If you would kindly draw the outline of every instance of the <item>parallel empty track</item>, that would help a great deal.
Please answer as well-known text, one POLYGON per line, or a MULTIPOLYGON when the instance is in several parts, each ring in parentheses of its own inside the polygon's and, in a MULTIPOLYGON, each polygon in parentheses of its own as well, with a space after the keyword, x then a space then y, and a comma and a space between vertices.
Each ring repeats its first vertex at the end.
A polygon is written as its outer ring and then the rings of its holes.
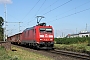
POLYGON ((56 49, 54 50, 50 50, 49 52, 57 54, 60 54, 73 57, 78 58, 85 60, 90 60, 90 54, 80 53, 68 51, 60 50, 56 49))

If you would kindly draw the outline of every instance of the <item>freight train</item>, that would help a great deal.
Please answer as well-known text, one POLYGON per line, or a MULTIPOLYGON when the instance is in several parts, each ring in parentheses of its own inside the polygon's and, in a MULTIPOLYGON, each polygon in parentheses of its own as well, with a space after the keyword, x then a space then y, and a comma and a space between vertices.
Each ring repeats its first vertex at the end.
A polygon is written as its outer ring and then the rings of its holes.
POLYGON ((42 48, 49 49, 53 49, 54 43, 54 31, 52 27, 53 26, 48 25, 50 26, 46 26, 46 23, 41 23, 37 25, 29 28, 27 28, 21 33, 16 34, 12 36, 10 36, 6 39, 9 41, 11 41, 11 43, 19 44, 23 45, 27 45, 31 47, 31 46, 35 48, 40 48, 38 49, 42 48))

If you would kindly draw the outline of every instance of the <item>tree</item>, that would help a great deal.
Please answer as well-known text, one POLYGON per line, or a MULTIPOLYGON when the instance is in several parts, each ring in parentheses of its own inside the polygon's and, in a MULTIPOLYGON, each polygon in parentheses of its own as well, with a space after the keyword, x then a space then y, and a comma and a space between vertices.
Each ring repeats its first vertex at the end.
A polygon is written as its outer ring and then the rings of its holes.
POLYGON ((1 16, 0 18, 0 27, 2 27, 4 23, 4 20, 1 16))
POLYGON ((0 41, 3 40, 4 32, 3 33, 4 29, 2 27, 4 23, 4 20, 1 16, 0 18, 0 41))

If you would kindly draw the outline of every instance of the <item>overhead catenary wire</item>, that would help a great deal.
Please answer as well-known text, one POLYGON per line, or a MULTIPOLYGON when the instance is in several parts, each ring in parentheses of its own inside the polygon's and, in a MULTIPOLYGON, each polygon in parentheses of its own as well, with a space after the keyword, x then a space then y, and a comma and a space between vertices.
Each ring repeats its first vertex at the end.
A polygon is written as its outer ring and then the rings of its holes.
POLYGON ((48 22, 50 23, 55 21, 61 19, 74 15, 85 11, 90 10, 90 8, 88 8, 83 10, 70 14, 57 19, 56 19, 48 22))
POLYGON ((47 7, 41 11, 41 12, 46 10, 47 9, 52 6, 60 0, 57 0, 51 4, 47 7))
POLYGON ((18 20, 19 22, 19 19, 18 19, 14 16, 8 13, 7 12, 8 16, 9 16, 14 19, 18 20))
POLYGON ((60 15, 65 14, 71 11, 81 7, 89 3, 90 3, 90 1, 86 2, 78 6, 67 11, 63 13, 56 16, 57 17, 60 15))
POLYGON ((84 3, 71 9, 58 15, 54 17, 57 17, 61 15, 65 14, 72 11, 73 10, 74 10, 83 6, 89 3, 90 3, 90 1, 88 1, 84 3))
MULTIPOLYGON (((36 13, 33 17, 35 18, 37 14, 45 3, 47 1, 45 0, 44 1, 41 5, 39 9, 38 9, 36 13)), ((27 23, 29 23, 35 20, 32 20, 27 23)))
POLYGON ((46 1, 47 0, 43 0, 45 1, 43 2, 38 10, 35 15, 36 17, 37 14, 45 3, 46 1))
MULTIPOLYGON (((77 7, 73 9, 79 8, 77 7)), ((33 21, 32 19, 31 21, 33 21)))
MULTIPOLYGON (((86 9, 84 10, 79 11, 75 12, 72 12, 74 13, 67 15, 62 16, 64 17, 60 17, 61 14, 57 15, 61 18, 57 18, 53 20, 51 21, 52 24, 52 21, 54 22, 55 21, 66 18, 72 16, 76 14, 78 14, 85 11, 90 10, 90 9, 86 9)), ((67 13, 70 11, 77 9, 88 3, 90 3, 90 1, 85 3, 84 3, 74 8, 62 13, 62 14, 67 13)), ((42 12, 40 10, 38 11, 37 11, 36 15, 38 12, 42 12)), ((36 7, 34 7, 30 12, 35 8, 36 7)), ((29 12, 26 17, 24 19, 28 16, 29 12)), ((34 20, 29 21, 32 22, 34 20)), ((13 18, 15 19, 17 18, 14 18, 14 15, 13 18)), ((51 12, 51 11, 50 10, 50 12, 51 12)), ((48 14, 48 13, 47 12, 47 14, 48 14)), ((46 14, 45 13, 45 15, 46 15, 46 14)), ((35 17, 34 16, 34 18, 35 18, 35 17)), ((54 18, 54 17, 53 16, 53 18, 54 18)), ((49 22, 50 22, 50 21, 49 20, 49 22)))
POLYGON ((37 5, 40 1, 41 0, 38 0, 36 3, 29 11, 24 17, 22 20, 24 20, 28 15, 37 5))
POLYGON ((49 12, 47 12, 42 15, 45 15, 53 11, 54 10, 55 10, 63 6, 72 1, 73 0, 70 0, 66 2, 61 5, 57 6, 59 7, 53 8, 54 9, 47 11, 49 12))
MULTIPOLYGON (((84 3, 72 9, 67 11, 67 12, 78 8, 90 2, 90 1, 85 3, 84 3)), ((30 22, 33 21, 32 19, 30 22)), ((41 0, 37 1, 39 2, 41 0)), ((55 1, 57 2, 59 0, 55 1)), ((65 11, 65 13, 66 13, 66 12, 65 11)), ((61 14, 60 13, 60 15, 61 15, 61 14)))
POLYGON ((40 1, 41 0, 38 0, 36 3, 29 11, 23 18, 22 20, 26 18, 31 11, 33 10, 40 1))
POLYGON ((8 23, 18 23, 19 25, 19 34, 20 32, 20 24, 24 22, 5 22, 8 23))
MULTIPOLYGON (((36 6, 40 1, 41 0, 38 0, 36 3, 29 11, 23 18, 22 20, 24 20, 28 15, 36 6)), ((13 16, 9 14, 9 16, 10 16, 15 19, 18 20, 20 19, 18 19, 13 16)))
MULTIPOLYGON (((46 8, 44 10, 48 9, 49 7, 53 5, 60 0, 57 0, 51 4, 46 8)), ((45 0, 37 12, 34 16, 35 19, 35 17, 38 12, 42 7, 45 3, 47 1, 45 0)), ((33 21, 34 20, 32 20, 28 22, 28 24, 33 21)), ((41 13, 43 11, 42 9, 41 13)))
MULTIPOLYGON (((63 6, 68 3, 72 1, 73 0, 70 0, 66 2, 53 9, 43 14, 44 15, 45 15, 50 12, 57 9, 57 8, 61 8, 59 7, 63 6)), ((35 20, 30 20, 32 21, 28 22, 29 23, 35 20)), ((46 2, 44 1, 42 5, 46 2)), ((35 13, 35 15, 34 18, 36 15, 35 13)))
MULTIPOLYGON (((46 8, 43 10, 45 10, 57 2, 59 0, 57 0, 51 4, 46 8)), ((39 9, 43 6, 46 0, 45 0, 39 9)), ((27 23, 34 21, 32 20, 27 23)), ((35 17, 37 13, 36 13, 34 16, 35 17)), ((38 12, 40 10, 36 11, 38 12)), ((43 11, 42 9, 41 13, 43 11)))
MULTIPOLYGON (((90 3, 90 1, 88 1, 76 7, 69 10, 58 15, 55 17, 59 17, 58 16, 71 11, 75 9, 80 8, 80 7, 85 5, 89 3, 90 3)), ((56 0, 56 1, 49 5, 46 9, 53 5, 54 4, 60 0, 56 0)), ((37 4, 38 4, 40 0, 38 0, 36 4, 34 6, 29 12, 30 14, 31 10, 33 10, 34 9, 37 4)), ((8 16, 10 16, 15 19, 20 20, 10 14, 8 13, 7 12, 8 16)), ((45 10, 45 9, 44 8, 44 10, 45 10)), ((30 22, 31 22, 31 21, 30 20, 30 22)))

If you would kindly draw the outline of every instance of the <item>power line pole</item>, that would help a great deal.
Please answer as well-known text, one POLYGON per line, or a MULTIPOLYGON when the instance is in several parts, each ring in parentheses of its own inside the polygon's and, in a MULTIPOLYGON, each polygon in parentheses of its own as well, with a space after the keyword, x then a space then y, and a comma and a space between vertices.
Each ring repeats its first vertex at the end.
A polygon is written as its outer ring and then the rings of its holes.
POLYGON ((20 32, 20 23, 24 23, 22 22, 18 22, 19 24, 19 34, 20 32))
POLYGON ((77 33, 77 27, 76 29, 76 35, 77 33))
POLYGON ((56 32, 56 39, 58 37, 57 34, 57 29, 56 32))
POLYGON ((86 24, 86 32, 87 30, 87 22, 86 24))
POLYGON ((62 39, 63 37, 63 31, 62 33, 62 39))
POLYGON ((6 29, 6 16, 7 18, 6 14, 7 16, 6 12, 7 14, 6 9, 6 4, 4 4, 5 10, 4 15, 5 13, 4 25, 5 25, 4 28, 4 40, 5 42, 7 38, 6 29))
POLYGON ((19 34, 20 32, 20 23, 24 23, 22 22, 5 22, 8 23, 18 23, 19 25, 19 34))

